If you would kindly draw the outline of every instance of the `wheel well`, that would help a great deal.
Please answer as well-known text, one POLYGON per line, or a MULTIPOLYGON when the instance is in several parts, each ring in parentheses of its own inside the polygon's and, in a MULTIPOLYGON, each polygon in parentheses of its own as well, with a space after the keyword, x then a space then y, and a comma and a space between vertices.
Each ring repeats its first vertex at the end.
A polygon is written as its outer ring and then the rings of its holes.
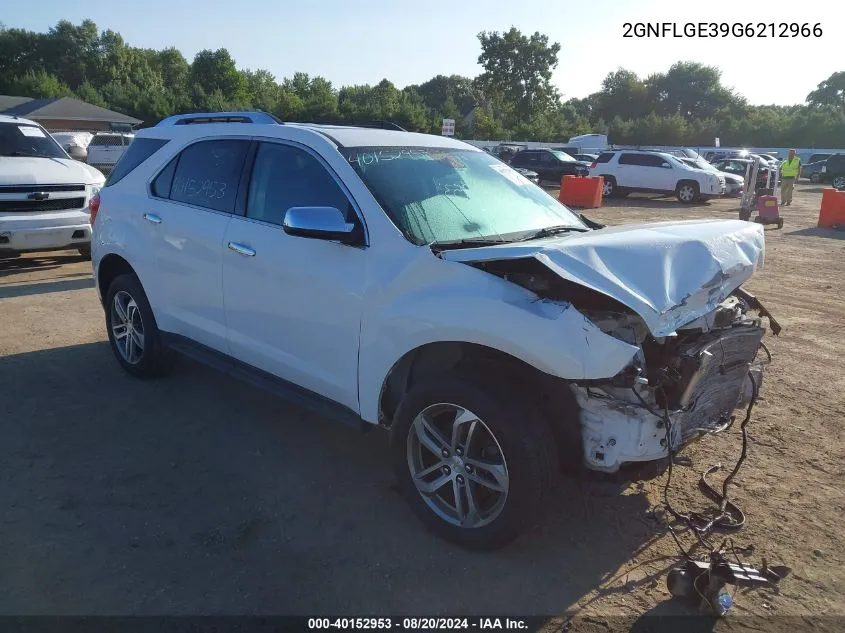
POLYGON ((388 428, 404 395, 417 382, 433 375, 440 375, 451 370, 465 371, 470 375, 488 377, 492 383, 506 385, 515 392, 535 400, 551 427, 562 457, 580 464, 582 451, 581 430, 578 413, 579 409, 568 381, 545 373, 515 357, 495 349, 481 345, 463 342, 442 342, 424 345, 408 352, 393 366, 382 386, 379 404, 379 424, 388 428))
POLYGON ((100 291, 101 301, 105 302, 105 296, 111 283, 117 276, 127 273, 134 273, 134 270, 128 262, 118 255, 110 254, 104 257, 99 265, 97 275, 97 284, 100 291))
POLYGON ((679 180, 676 186, 676 190, 678 190, 682 185, 687 183, 693 185, 700 190, 700 185, 696 180, 692 179, 683 179, 679 180))

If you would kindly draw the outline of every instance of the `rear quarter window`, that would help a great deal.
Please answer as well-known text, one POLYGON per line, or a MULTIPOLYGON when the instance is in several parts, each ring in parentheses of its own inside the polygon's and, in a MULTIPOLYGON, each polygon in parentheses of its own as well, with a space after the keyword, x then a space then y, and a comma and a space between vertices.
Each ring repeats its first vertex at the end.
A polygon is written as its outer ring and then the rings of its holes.
POLYGON ((156 152, 168 142, 166 139, 146 138, 140 138, 130 145, 117 162, 110 174, 104 186, 107 187, 115 184, 124 178, 156 152))
POLYGON ((613 152, 605 152, 600 154, 596 160, 596 163, 600 164, 605 163, 609 163, 612 158, 613 158, 614 154, 613 152))

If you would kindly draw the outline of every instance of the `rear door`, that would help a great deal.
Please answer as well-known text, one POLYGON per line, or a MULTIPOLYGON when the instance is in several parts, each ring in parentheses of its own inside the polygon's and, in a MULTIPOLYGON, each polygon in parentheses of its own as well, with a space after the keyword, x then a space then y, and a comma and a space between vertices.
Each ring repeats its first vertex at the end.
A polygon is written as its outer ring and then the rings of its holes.
POLYGON ((149 233, 160 286, 158 325, 162 330, 181 335, 218 351, 228 353, 223 306, 221 257, 225 233, 234 211, 246 158, 251 146, 250 139, 227 137, 201 140, 186 147, 165 166, 152 181, 149 208, 143 213, 144 223, 149 233))

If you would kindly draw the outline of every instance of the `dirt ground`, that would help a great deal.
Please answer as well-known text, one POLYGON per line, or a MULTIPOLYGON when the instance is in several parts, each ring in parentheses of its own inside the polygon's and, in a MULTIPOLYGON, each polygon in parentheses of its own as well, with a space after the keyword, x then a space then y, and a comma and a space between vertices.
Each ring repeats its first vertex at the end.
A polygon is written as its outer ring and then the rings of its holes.
MULTIPOLYGON (((617 486, 562 479, 546 521, 511 547, 491 555, 459 551, 426 533, 393 489, 384 432, 359 434, 186 360, 164 381, 140 382, 121 372, 111 355, 88 263, 67 251, 0 260, 0 502, 0 614, 517 614, 556 615, 567 612, 590 616, 599 630, 624 630, 640 615, 681 612, 666 602, 665 573, 676 561, 677 548, 655 519, 665 478, 617 486)), ((735 617, 716 628, 752 626, 743 616, 845 615, 844 441, 845 399, 845 232, 815 229, 822 188, 799 185, 782 230, 768 227, 766 266, 748 285, 785 326, 781 337, 768 340, 774 359, 751 423, 749 456, 732 495, 747 515, 747 527, 732 536, 737 546, 755 545, 749 561, 788 564, 794 571, 779 589, 736 593, 735 617)), ((587 214, 610 224, 674 218, 737 217, 738 201, 727 199, 687 208, 671 200, 630 196, 587 214)), ((708 503, 696 489, 699 473, 717 462, 733 465, 740 447, 737 429, 686 449, 689 465, 677 467, 670 495, 676 508, 701 510, 708 503)))

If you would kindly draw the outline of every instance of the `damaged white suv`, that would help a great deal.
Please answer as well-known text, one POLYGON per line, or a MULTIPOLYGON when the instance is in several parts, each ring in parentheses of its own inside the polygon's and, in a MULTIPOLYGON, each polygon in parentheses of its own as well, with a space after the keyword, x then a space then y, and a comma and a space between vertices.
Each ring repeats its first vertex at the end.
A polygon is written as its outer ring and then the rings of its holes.
POLYGON ((578 466, 611 473, 626 465, 659 461, 698 435, 726 427, 737 408, 758 392, 762 366, 757 359, 764 333, 765 309, 739 287, 762 261, 765 239, 761 225, 739 221, 674 222, 605 228, 575 214, 495 157, 455 139, 392 130, 283 123, 255 112, 179 115, 139 133, 92 206, 94 269, 113 352, 124 369, 140 378, 164 374, 175 349, 357 425, 390 429, 391 457, 401 490, 414 512, 434 533, 468 548, 489 549, 506 544, 538 520, 560 466, 578 466))

